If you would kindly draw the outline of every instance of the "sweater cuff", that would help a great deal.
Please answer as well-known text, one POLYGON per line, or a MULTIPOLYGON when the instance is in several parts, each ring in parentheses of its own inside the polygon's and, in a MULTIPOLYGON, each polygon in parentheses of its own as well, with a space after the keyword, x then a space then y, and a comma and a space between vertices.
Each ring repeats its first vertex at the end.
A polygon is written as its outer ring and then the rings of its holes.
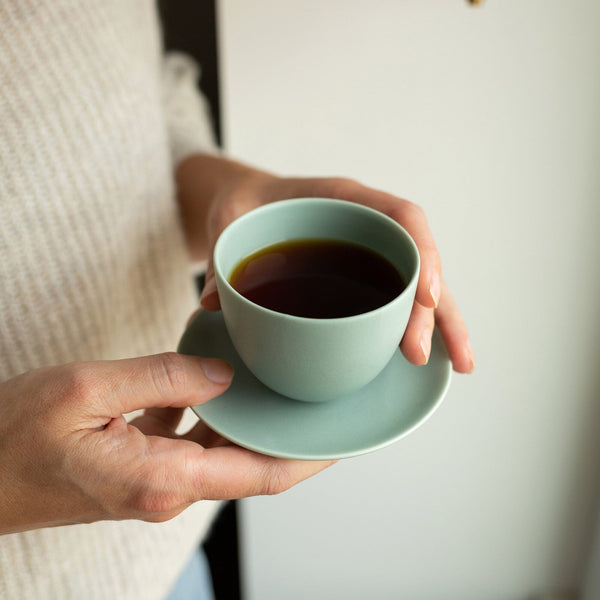
POLYGON ((186 55, 179 52, 170 52, 165 55, 163 77, 163 98, 174 170, 181 161, 193 154, 201 152, 217 153, 218 149, 211 120, 209 104, 197 86, 200 75, 200 69, 193 59, 186 55))

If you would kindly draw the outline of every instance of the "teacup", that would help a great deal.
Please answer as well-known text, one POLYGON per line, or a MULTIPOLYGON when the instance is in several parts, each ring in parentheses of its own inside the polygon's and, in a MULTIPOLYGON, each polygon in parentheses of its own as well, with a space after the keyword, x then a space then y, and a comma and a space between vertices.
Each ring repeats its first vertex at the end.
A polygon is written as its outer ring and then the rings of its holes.
POLYGON ((348 201, 320 198, 300 198, 267 204, 243 215, 231 223, 221 234, 214 249, 214 264, 217 286, 225 323, 233 344, 246 366, 264 385, 285 396, 298 400, 318 402, 340 398, 365 386, 382 371, 397 350, 410 316, 415 296, 420 267, 418 249, 409 234, 394 220, 375 210, 348 201), (299 316, 267 308, 248 298, 233 287, 231 277, 237 266, 251 255, 271 245, 297 240, 332 240, 349 243, 369 249, 390 263, 404 279, 405 287, 400 293, 379 307, 349 316, 321 318, 299 316))

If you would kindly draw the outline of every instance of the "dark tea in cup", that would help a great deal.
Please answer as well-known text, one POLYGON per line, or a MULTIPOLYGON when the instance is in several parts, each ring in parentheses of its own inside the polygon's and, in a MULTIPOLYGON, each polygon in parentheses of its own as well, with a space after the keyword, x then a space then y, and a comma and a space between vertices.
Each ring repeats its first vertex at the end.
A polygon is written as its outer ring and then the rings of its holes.
POLYGON ((376 251, 356 243, 329 239, 298 239, 271 245, 251 254, 236 265, 229 278, 230 285, 242 295, 256 304, 272 310, 294 316, 325 319, 347 317, 369 312, 387 304, 399 295, 407 287, 404 278, 390 261, 376 251))

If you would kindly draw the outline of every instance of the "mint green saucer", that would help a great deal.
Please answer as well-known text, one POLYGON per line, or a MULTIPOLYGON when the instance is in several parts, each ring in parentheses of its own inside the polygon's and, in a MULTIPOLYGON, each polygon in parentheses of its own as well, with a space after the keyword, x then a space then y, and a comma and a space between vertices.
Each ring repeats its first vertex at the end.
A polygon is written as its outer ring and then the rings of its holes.
POLYGON ((278 457, 309 460, 341 459, 367 453, 384 447, 407 435, 423 423, 441 404, 451 380, 451 366, 440 333, 435 331, 430 360, 426 366, 416 367, 406 361, 399 350, 381 374, 363 389, 340 399, 321 403, 313 403, 291 400, 272 391, 257 380, 244 365, 233 347, 220 312, 201 311, 188 327, 179 344, 178 351, 185 354, 223 358, 233 365, 235 373, 231 386, 223 395, 193 409, 197 415, 219 434, 238 445, 260 453, 278 457))

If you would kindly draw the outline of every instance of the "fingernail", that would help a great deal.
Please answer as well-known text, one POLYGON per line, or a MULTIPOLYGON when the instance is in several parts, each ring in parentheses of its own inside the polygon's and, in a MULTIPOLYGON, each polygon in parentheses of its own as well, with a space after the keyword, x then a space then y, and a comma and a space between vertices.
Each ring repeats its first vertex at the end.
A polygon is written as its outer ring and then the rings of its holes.
POLYGON ((425 329, 422 334, 420 343, 420 347, 422 351, 425 365, 428 362, 431 350, 431 341, 432 333, 430 329, 425 329))
POLYGON ((466 344, 466 355, 469 362, 469 368, 468 373, 472 373, 475 367, 474 351, 473 350, 470 341, 468 340, 466 344))
POLYGON ((429 292, 435 308, 439 307, 438 306, 441 292, 441 282, 439 274, 435 273, 431 278, 430 283, 429 292))
POLYGON ((207 378, 213 382, 219 384, 223 384, 231 382, 233 375, 233 369, 231 365, 225 361, 218 359, 202 359, 201 362, 203 370, 207 378))

